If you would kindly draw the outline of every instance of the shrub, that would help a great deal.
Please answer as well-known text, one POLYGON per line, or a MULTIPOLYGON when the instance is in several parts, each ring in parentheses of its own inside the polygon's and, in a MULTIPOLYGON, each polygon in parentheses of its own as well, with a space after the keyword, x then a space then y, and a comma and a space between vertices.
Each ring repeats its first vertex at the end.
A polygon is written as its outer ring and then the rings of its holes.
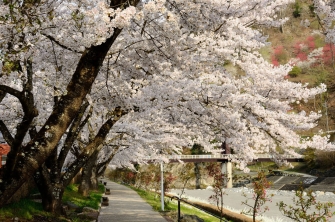
POLYGON ((297 18, 301 16, 302 7, 301 6, 299 2, 297 0, 294 6, 294 10, 293 13, 292 13, 295 18, 297 18))
POLYGON ((319 86, 322 83, 326 83, 328 81, 329 77, 329 73, 325 70, 320 70, 316 69, 316 79, 315 86, 319 86))
POLYGON ((317 166, 318 166, 325 169, 330 168, 335 166, 335 151, 317 151, 315 154, 315 159, 317 166))
POLYGON ((213 186, 213 190, 214 194, 209 197, 209 201, 215 203, 216 203, 217 208, 220 213, 220 222, 222 221, 223 215, 223 196, 226 194, 223 188, 226 184, 227 178, 227 176, 221 172, 221 168, 220 165, 216 164, 211 164, 207 166, 208 175, 214 179, 212 186, 213 186))
POLYGON ((287 52, 282 45, 278 45, 280 46, 276 46, 273 50, 273 54, 271 60, 271 61, 274 66, 280 66, 278 65, 283 64, 287 62, 288 58, 289 57, 287 52))
POLYGON ((323 37, 324 36, 318 35, 314 35, 315 48, 324 47, 325 45, 325 41, 323 37))
POLYGON ((323 54, 322 58, 325 64, 332 64, 334 59, 335 46, 332 44, 326 44, 323 48, 323 54))
POLYGON ((300 74, 301 74, 302 71, 300 67, 296 66, 295 65, 289 73, 288 73, 290 77, 296 77, 300 74))
POLYGON ((304 160, 308 168, 311 169, 315 167, 316 167, 316 154, 315 149, 309 147, 305 150, 304 155, 304 160))
POLYGON ((312 5, 309 5, 310 15, 311 17, 315 17, 316 13, 315 15, 315 8, 314 4, 310 4, 312 5))
POLYGON ((304 159, 306 163, 308 168, 311 169, 316 168, 327 169, 331 168, 335 166, 335 151, 331 151, 317 150, 311 148, 307 148, 304 153, 304 159))
POLYGON ((281 201, 277 205, 284 216, 293 219, 294 221, 307 222, 329 221, 329 220, 335 213, 330 211, 335 204, 331 202, 326 202, 322 203, 316 201, 315 195, 310 191, 312 190, 304 191, 302 186, 299 189, 295 191, 295 196, 293 199, 294 205, 288 205, 281 201))
MULTIPOLYGON (((271 183, 272 182, 268 181, 264 172, 265 171, 259 171, 256 179, 253 183, 253 195, 252 199, 254 203, 250 204, 249 205, 248 200, 242 202, 242 203, 251 209, 242 212, 242 213, 250 215, 252 215, 253 219, 253 222, 257 221, 256 220, 256 216, 270 209, 267 207, 262 208, 262 207, 267 201, 271 201, 271 197, 274 195, 267 195, 266 190, 270 187, 271 183)), ((246 198, 246 194, 242 194, 245 196, 246 198)))

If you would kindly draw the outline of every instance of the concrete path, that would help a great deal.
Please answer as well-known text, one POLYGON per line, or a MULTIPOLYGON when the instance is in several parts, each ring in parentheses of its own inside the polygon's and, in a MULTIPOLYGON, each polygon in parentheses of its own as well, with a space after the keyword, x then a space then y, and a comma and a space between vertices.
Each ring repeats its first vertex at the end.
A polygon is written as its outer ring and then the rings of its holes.
POLYGON ((98 218, 98 222, 153 222, 167 222, 159 213, 154 211, 151 206, 142 199, 136 192, 129 188, 125 186, 112 182, 108 180, 103 180, 103 182, 107 182, 106 188, 110 188, 111 192, 111 195, 106 195, 109 199, 109 206, 101 206, 100 214, 98 218))

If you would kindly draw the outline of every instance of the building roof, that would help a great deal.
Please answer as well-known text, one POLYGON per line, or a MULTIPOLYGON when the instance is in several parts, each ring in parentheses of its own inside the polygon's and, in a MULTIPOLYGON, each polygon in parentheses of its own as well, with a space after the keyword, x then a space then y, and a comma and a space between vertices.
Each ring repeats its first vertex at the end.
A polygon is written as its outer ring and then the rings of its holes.
POLYGON ((0 155, 7 155, 10 150, 10 146, 7 144, 0 144, 0 155))

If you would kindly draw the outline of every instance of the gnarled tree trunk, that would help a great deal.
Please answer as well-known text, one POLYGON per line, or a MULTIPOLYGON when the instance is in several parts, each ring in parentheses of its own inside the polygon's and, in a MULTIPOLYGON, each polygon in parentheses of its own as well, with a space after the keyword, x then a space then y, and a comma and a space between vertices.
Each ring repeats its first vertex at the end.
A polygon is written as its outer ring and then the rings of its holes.
POLYGON ((90 157, 86 165, 82 168, 82 172, 80 184, 78 190, 79 193, 85 196, 88 196, 90 190, 96 190, 98 187, 96 172, 96 163, 98 155, 98 153, 96 152, 90 157))
POLYGON ((43 209, 48 212, 52 212, 54 214, 59 215, 64 213, 62 210, 62 199, 64 192, 64 188, 62 184, 50 184, 46 186, 44 186, 46 187, 39 190, 43 192, 41 192, 43 209))
POLYGON ((40 192, 42 198, 42 202, 43 208, 45 211, 55 213, 53 214, 59 215, 63 213, 62 210, 62 199, 64 191, 64 187, 60 179, 60 175, 57 175, 57 173, 50 173, 48 168, 47 168, 45 164, 44 164, 34 176, 35 181, 36 185, 40 192))
MULTIPOLYGON (((30 127, 34 117, 38 116, 38 110, 34 109, 29 109, 30 102, 33 101, 31 86, 28 84, 26 88, 21 92, 0 84, 0 97, 8 93, 19 99, 25 113, 22 122, 18 126, 16 136, 12 138, 5 127, 1 124, 1 130, 6 137, 8 136, 12 149, 8 156, 8 165, 5 170, 5 174, 0 182, 0 207, 4 206, 18 189, 23 185, 23 183, 33 176, 56 148, 60 140, 78 113, 98 74, 105 58, 109 50, 122 30, 115 27, 113 34, 101 44, 92 46, 85 50, 80 59, 69 83, 66 88, 67 94, 60 97, 52 112, 45 123, 32 140, 25 144, 22 141, 30 127)), ((110 7, 114 9, 131 5, 136 6, 139 0, 132 0, 128 1, 122 0, 111 0, 110 7)), ((32 72, 32 67, 33 63, 31 60, 28 64, 29 71, 32 72)))

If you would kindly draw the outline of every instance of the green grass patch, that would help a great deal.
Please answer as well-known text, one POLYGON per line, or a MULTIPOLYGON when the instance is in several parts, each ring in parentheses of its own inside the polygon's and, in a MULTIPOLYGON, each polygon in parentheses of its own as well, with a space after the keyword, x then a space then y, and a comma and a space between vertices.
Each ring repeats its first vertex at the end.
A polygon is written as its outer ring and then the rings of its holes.
MULTIPOLYGON (((216 222, 220 221, 219 219, 208 214, 203 212, 200 210, 191 206, 181 203, 180 209, 182 214, 195 215, 202 219, 206 222, 216 222)), ((169 205, 170 205, 175 209, 173 210, 177 212, 178 208, 177 202, 170 202, 169 205)))
MULTIPOLYGON (((159 195, 153 192, 143 190, 133 187, 129 187, 132 189, 136 191, 141 197, 142 198, 149 204, 150 204, 155 211, 159 211, 161 210, 161 206, 160 197, 159 195)), ((169 211, 170 210, 174 210, 174 208, 169 205, 171 204, 167 204, 165 207, 165 210, 169 211)))
POLYGON ((104 186, 100 184, 97 191, 91 191, 89 195, 90 196, 85 197, 79 194, 78 191, 78 184, 70 184, 65 190, 63 197, 63 202, 65 202, 69 201, 73 203, 82 208, 83 207, 90 207, 96 209, 98 209, 101 201, 102 196, 104 192, 104 186))
POLYGON ((266 46, 268 47, 262 47, 259 51, 259 52, 266 61, 271 62, 271 60, 272 50, 270 46, 266 46))
POLYGON ((258 162, 248 165, 248 167, 251 171, 255 172, 259 172, 261 170, 274 170, 278 169, 278 166, 273 162, 258 162))
POLYGON ((285 166, 281 167, 280 170, 288 171, 290 172, 305 173, 308 171, 308 168, 305 162, 293 162, 290 164, 292 164, 294 168, 290 168, 285 166))
MULTIPOLYGON (((8 221, 12 218, 17 217, 21 220, 32 220, 36 216, 41 216, 47 218, 51 221, 67 221, 62 218, 56 218, 50 213, 43 211, 42 203, 39 203, 29 199, 24 198, 17 202, 9 204, 1 208, 0 209, 0 221, 8 221)), ((101 199, 104 192, 104 186, 99 184, 99 189, 96 191, 92 191, 88 197, 84 197, 78 193, 78 185, 73 184, 68 186, 65 190, 63 197, 63 202, 69 201, 81 207, 85 207, 85 206, 93 208, 98 210, 101 199)), ((72 221, 76 222, 76 218, 72 218, 72 221)), ((82 222, 82 220, 78 219, 77 222, 82 222)), ((32 192, 36 194, 36 191, 32 192)))
POLYGON ((324 47, 326 44, 324 38, 324 36, 320 35, 314 35, 314 39, 315 47, 316 48, 324 47))
POLYGON ((48 213, 43 211, 43 208, 41 203, 34 202, 33 200, 27 199, 22 199, 18 202, 12 203, 1 208, 0 209, 0 221, 2 221, 9 218, 17 217, 22 218, 27 220, 31 220, 35 214, 36 215, 51 216, 48 213))
MULTIPOLYGON (((150 204, 155 211, 160 211, 161 209, 160 195, 156 194, 156 193, 139 189, 133 187, 129 187, 131 188, 137 192, 148 204, 150 204)), ((204 219, 205 222, 217 222, 220 220, 219 219, 201 211, 191 206, 182 204, 181 202, 181 213, 183 214, 196 215, 200 218, 204 219)), ((171 215, 176 215, 176 214, 178 210, 178 206, 176 201, 171 201, 171 199, 169 198, 165 198, 165 210, 168 211, 172 211, 168 214, 171 215)))
POLYGON ((293 162, 291 163, 294 168, 290 168, 289 166, 285 166, 279 167, 273 162, 258 162, 252 165, 248 165, 249 169, 254 172, 257 172, 261 170, 278 170, 292 172, 302 173, 306 173, 307 169, 307 166, 305 162, 293 162))

